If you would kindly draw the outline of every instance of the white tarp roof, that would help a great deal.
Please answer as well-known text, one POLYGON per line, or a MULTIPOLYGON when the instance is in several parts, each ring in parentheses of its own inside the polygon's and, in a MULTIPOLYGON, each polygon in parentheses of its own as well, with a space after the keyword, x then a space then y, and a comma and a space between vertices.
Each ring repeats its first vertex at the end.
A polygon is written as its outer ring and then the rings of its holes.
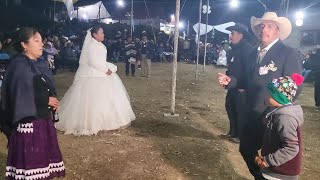
MULTIPOLYGON (((106 9, 102 2, 100 1, 95 4, 84 6, 79 7, 78 12, 78 18, 81 19, 87 20, 88 19, 98 19, 99 17, 99 7, 100 9, 100 18, 107 18, 111 17, 109 13, 106 9)), ((74 11, 72 15, 72 18, 77 18, 77 11, 74 11)))
POLYGON ((199 23, 195 24, 193 27, 194 31, 197 33, 195 41, 196 41, 197 44, 198 42, 198 33, 201 35, 199 36, 206 34, 215 29, 216 30, 217 30, 223 33, 230 34, 231 32, 225 29, 231 26, 233 26, 236 24, 233 22, 229 22, 227 23, 226 23, 218 25, 207 25, 207 33, 206 30, 206 24, 200 23, 200 31, 199 33, 198 31, 199 23))
MULTIPOLYGON (((219 31, 223 33, 230 34, 231 32, 225 29, 231 26, 233 26, 236 24, 233 22, 229 22, 227 23, 226 23, 218 25, 208 25, 207 28, 207 32, 206 31, 206 25, 201 23, 200 26, 200 35, 203 35, 209 32, 213 30, 214 29, 219 31)), ((198 29, 199 23, 198 23, 193 26, 194 31, 198 34, 198 29)))

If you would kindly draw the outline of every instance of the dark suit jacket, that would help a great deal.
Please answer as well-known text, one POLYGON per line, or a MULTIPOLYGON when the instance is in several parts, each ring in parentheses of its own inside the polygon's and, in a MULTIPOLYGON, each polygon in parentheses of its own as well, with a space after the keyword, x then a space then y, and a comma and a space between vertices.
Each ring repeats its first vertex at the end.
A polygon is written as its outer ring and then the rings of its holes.
MULTIPOLYGON (((257 48, 250 54, 247 60, 248 65, 246 69, 247 73, 247 81, 248 103, 249 108, 250 112, 250 119, 254 120, 258 120, 261 116, 267 109, 268 106, 267 101, 269 94, 267 90, 267 86, 269 82, 276 78, 284 76, 290 76, 294 73, 302 74, 303 70, 302 60, 296 50, 283 44, 284 43, 280 40, 271 47, 263 59, 258 65, 257 58, 258 52, 257 48), (273 70, 268 70, 267 73, 262 73, 258 71, 267 66, 274 65, 273 70)), ((232 79, 229 86, 231 87, 236 85, 237 81, 236 79, 232 79)))
POLYGON ((231 45, 232 49, 228 56, 227 57, 228 66, 227 73, 225 73, 229 76, 237 79, 237 84, 236 89, 246 89, 246 71, 243 70, 246 69, 248 56, 253 50, 252 46, 246 39, 242 39, 238 44, 234 45, 231 45))
POLYGON ((320 52, 319 50, 315 53, 317 54, 311 54, 309 60, 305 62, 304 67, 304 68, 308 70, 312 70, 315 79, 319 79, 320 77, 320 52))

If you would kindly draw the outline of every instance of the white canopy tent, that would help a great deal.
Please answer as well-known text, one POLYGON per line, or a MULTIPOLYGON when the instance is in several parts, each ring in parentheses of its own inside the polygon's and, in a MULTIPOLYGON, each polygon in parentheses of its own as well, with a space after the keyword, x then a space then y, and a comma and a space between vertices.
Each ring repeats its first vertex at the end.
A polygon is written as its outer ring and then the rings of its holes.
MULTIPOLYGON (((233 22, 229 22, 227 23, 226 23, 218 25, 208 25, 207 28, 207 33, 206 30, 206 24, 202 24, 201 22, 200 27, 200 36, 210 32, 210 31, 214 30, 214 29, 219 31, 223 33, 230 34, 231 32, 225 29, 231 26, 233 26, 236 24, 233 22)), ((198 34, 198 29, 199 23, 198 23, 193 26, 194 31, 198 34)), ((196 42, 198 41, 197 39, 196 42)))
POLYGON ((72 14, 74 10, 74 8, 73 4, 77 2, 79 0, 52 0, 55 1, 54 4, 54 17, 55 15, 55 10, 56 2, 60 2, 64 3, 67 9, 68 14, 71 19, 72 14))
POLYGON ((100 1, 96 3, 91 5, 84 6, 78 7, 78 12, 74 10, 71 16, 73 18, 77 18, 77 14, 78 16, 78 18, 84 20, 95 19, 99 19, 99 18, 103 19, 111 17, 109 13, 106 9, 102 2, 103 1, 100 1))
MULTIPOLYGON (((219 31, 223 33, 230 34, 231 32, 225 29, 231 26, 233 26, 236 24, 233 22, 229 22, 227 23, 226 23, 218 25, 208 25, 207 29, 207 33, 213 30, 214 29, 219 31)), ((202 35, 206 34, 206 24, 202 24, 201 22, 200 27, 200 35, 202 35)), ((198 32, 198 27, 199 23, 198 23, 194 25, 193 28, 194 29, 196 33, 198 33, 197 30, 198 32)))

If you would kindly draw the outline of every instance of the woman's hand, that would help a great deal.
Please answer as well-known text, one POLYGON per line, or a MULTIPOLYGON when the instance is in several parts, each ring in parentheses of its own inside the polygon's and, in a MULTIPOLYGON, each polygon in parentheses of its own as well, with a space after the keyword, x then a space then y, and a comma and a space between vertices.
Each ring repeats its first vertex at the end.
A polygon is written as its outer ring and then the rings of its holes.
POLYGON ((53 97, 49 97, 49 101, 48 105, 52 107, 53 107, 54 111, 55 110, 59 107, 59 102, 57 98, 53 97))

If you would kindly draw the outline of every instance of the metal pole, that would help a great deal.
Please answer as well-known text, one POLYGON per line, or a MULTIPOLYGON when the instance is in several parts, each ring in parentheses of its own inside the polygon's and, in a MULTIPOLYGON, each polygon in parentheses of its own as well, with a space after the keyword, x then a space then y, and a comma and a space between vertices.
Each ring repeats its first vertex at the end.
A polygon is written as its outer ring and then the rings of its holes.
POLYGON ((263 3, 262 4, 261 0, 258 0, 259 3, 263 6, 265 10, 264 12, 265 14, 267 10, 267 6, 263 3))
MULTIPOLYGON (((208 25, 208 14, 209 16, 208 9, 210 8, 208 8, 206 13, 206 24, 205 33, 206 31, 205 38, 205 46, 204 57, 203 72, 205 72, 206 60, 206 59, 207 53, 206 55, 207 51, 207 43, 208 31, 207 33, 208 25)), ((210 7, 209 6, 209 0, 207 0, 207 7, 210 7)))
POLYGON ((202 11, 201 13, 202 7, 202 0, 200 0, 199 11, 199 21, 198 28, 198 32, 197 36, 198 34, 197 42, 198 40, 197 44, 198 42, 197 53, 196 68, 195 77, 195 84, 197 83, 198 79, 198 66, 199 62, 200 48, 200 31, 201 15, 202 11))
POLYGON ((54 1, 54 5, 53 16, 53 33, 55 33, 55 24, 56 10, 56 1, 54 1))
POLYGON ((150 15, 146 1, 147 0, 144 0, 144 2, 146 9, 149 20, 151 20, 151 28, 153 33, 155 45, 157 42, 157 41, 154 30, 153 23, 152 19, 150 15))
POLYGON ((133 35, 133 19, 134 21, 133 16, 133 0, 131 2, 131 16, 130 14, 131 20, 131 38, 133 35))
POLYGON ((172 88, 171 105, 171 114, 165 114, 165 116, 180 116, 177 114, 175 114, 175 106, 176 88, 177 68, 177 59, 178 51, 179 33, 179 25, 180 7, 180 0, 176 0, 176 5, 175 20, 175 24, 174 41, 174 50, 173 67, 172 84, 172 88))
POLYGON ((187 35, 189 38, 189 35, 190 23, 188 19, 187 24, 187 35))
POLYGON ((100 24, 101 20, 101 9, 102 1, 99 7, 98 16, 98 21, 100 24))
POLYGON ((287 0, 286 11, 286 17, 288 17, 289 4, 290 2, 291 1, 287 0))
POLYGON ((53 18, 52 17, 52 8, 50 6, 49 11, 49 19, 53 18))

